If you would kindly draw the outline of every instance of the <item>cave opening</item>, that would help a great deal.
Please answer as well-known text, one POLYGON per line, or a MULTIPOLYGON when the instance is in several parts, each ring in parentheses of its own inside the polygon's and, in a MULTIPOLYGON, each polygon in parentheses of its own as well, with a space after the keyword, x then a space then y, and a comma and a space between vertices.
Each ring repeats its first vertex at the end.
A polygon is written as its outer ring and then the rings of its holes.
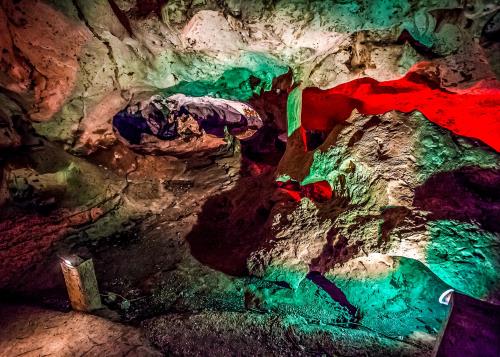
POLYGON ((173 140, 178 139, 188 142, 192 139, 201 137, 205 133, 222 139, 226 134, 233 135, 241 135, 245 133, 249 136, 264 125, 262 120, 255 110, 248 105, 241 102, 209 97, 191 97, 180 94, 167 97, 156 95, 152 97, 148 101, 138 102, 128 106, 113 117, 113 127, 116 133, 132 145, 141 145, 143 135, 149 135, 161 140, 173 140))

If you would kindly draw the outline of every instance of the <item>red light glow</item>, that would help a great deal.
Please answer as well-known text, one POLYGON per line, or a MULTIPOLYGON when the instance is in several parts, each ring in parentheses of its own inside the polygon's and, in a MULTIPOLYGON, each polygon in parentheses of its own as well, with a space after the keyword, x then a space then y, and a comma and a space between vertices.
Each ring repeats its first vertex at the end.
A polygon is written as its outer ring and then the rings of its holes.
POLYGON ((326 90, 312 87, 304 89, 302 100, 301 122, 303 133, 302 137, 305 138, 304 131, 320 131, 329 132, 335 124, 343 122, 348 119, 353 109, 357 109, 361 113, 367 115, 377 115, 393 110, 404 112, 419 111, 430 121, 459 135, 479 139, 496 150, 500 152, 500 120, 498 115, 500 106, 500 86, 498 81, 482 81, 467 89, 457 89, 443 88, 435 81, 431 80, 427 74, 417 71, 426 66, 423 62, 411 69, 402 79, 380 82, 371 78, 360 78, 326 90))

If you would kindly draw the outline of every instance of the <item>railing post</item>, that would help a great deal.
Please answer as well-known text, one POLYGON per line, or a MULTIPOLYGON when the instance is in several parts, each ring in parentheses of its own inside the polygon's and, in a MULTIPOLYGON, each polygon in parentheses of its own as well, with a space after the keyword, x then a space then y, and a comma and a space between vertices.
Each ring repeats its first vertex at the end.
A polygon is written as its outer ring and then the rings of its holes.
POLYGON ((84 260, 76 256, 69 258, 62 258, 61 267, 64 277, 71 305, 74 310, 87 312, 98 309, 102 307, 94 267, 92 259, 84 260))

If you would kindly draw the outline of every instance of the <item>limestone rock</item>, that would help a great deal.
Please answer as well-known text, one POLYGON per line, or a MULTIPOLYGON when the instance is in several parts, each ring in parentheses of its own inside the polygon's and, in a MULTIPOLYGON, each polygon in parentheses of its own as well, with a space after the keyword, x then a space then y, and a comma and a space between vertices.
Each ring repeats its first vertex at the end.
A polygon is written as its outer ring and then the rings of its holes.
MULTIPOLYGON (((302 184, 323 180, 328 180, 335 194, 340 209, 333 213, 327 205, 318 203, 317 216, 319 220, 312 229, 315 237, 327 233, 338 238, 329 242, 331 246, 329 261, 318 256, 319 265, 314 266, 321 271, 336 270, 352 258, 372 253, 406 257, 423 262, 438 276, 453 287, 477 297, 497 299, 494 288, 486 288, 494 278, 488 270, 466 273, 466 268, 458 264, 442 265, 448 259, 463 259, 474 265, 477 259, 487 260, 489 265, 499 265, 494 250, 497 240, 490 232, 499 232, 493 217, 498 214, 497 204, 489 201, 484 195, 485 190, 496 198, 498 190, 491 185, 498 180, 499 157, 492 150, 478 147, 467 139, 454 139, 454 135, 428 122, 418 113, 405 114, 390 112, 380 116, 363 116, 355 113, 346 123, 336 128, 317 150, 300 154, 290 142, 289 148, 294 155, 285 154, 279 169, 281 174, 292 172, 291 177, 300 180, 302 184), (473 241, 481 242, 481 252, 472 253, 475 247, 463 248, 467 258, 451 247, 459 244, 468 233, 474 236, 473 241), (482 288, 470 286, 456 277, 463 274, 473 274, 474 278, 482 288), (462 202, 450 197, 445 198, 440 192, 440 184, 458 193, 462 202), (440 230, 434 227, 448 227, 454 219, 463 221, 454 232, 440 230), (295 165, 298 160, 312 163, 297 170, 295 165), (329 221, 326 232, 317 231, 320 224, 329 221), (463 177, 459 183, 453 177, 463 177), (438 177, 445 181, 438 183, 438 177), (481 290, 487 289, 490 295, 481 290), (440 238, 443 233, 447 238, 440 238)), ((288 232, 294 223, 290 222, 275 227, 280 233, 288 232)), ((300 207, 294 209, 294 214, 305 216, 300 207)), ((288 251, 301 246, 290 243, 288 251)), ((312 234, 308 229, 303 229, 302 235, 312 234)), ((310 260, 304 259, 302 264, 309 264, 310 260)), ((301 140, 296 136, 288 139, 301 140)))
POLYGON ((0 327, 5 331, 0 346, 3 355, 28 354, 35 350, 39 353, 44 354, 69 355, 86 351, 92 354, 103 355, 111 355, 116 354, 121 355, 157 357, 161 355, 145 338, 141 331, 131 326, 116 324, 101 317, 73 312, 65 313, 34 307, 1 304, 0 311, 4 317, 0 323, 0 327), (54 343, 54 338, 60 338, 66 343, 54 343), (29 326, 22 324, 27 318, 32 322, 29 326))
POLYGON ((276 213, 273 219, 271 230, 273 238, 267 242, 265 247, 253 253, 248 260, 248 268, 250 273, 261 277, 267 280, 287 282, 292 288, 297 288, 309 270, 309 265, 313 259, 320 255, 323 248, 327 243, 327 234, 331 226, 331 221, 327 220, 321 221, 318 217, 318 210, 310 200, 303 200, 297 210, 286 216, 276 213))
MULTIPOLYGON (((110 306, 118 309, 123 320, 143 323, 150 337, 166 354, 242 354, 311 355, 329 351, 341 355, 428 355, 446 311, 435 296, 451 287, 476 298, 499 302, 500 156, 489 146, 434 125, 421 114, 390 111, 376 115, 363 115, 335 99, 323 107, 347 113, 324 131, 301 127, 301 91, 308 87, 327 89, 356 80, 362 93, 364 84, 399 79, 409 72, 423 87, 449 94, 489 92, 492 98, 498 91, 498 5, 488 1, 393 1, 143 0, 25 0, 0 2, 0 290, 42 299, 63 288, 57 256, 78 251, 94 258, 99 284, 106 292, 110 306), (354 320, 368 329, 336 326, 354 320), (325 188, 326 196, 310 194, 317 187, 325 188), (322 285, 311 277, 321 277, 322 285)), ((113 330, 108 338, 129 337, 137 346, 122 354, 155 355, 134 330, 114 329, 93 319, 78 322, 113 330)), ((78 345, 90 352, 111 353, 106 339, 96 344, 82 343, 77 335, 78 345)), ((53 350, 28 341, 42 352, 75 354, 75 350, 53 350)), ((12 355, 26 352, 24 338, 13 344, 12 355)), ((312 105, 305 114, 329 117, 330 110, 318 110, 312 105)), ((440 125, 447 124, 446 108, 439 108, 440 125)), ((463 121, 474 130, 478 119, 473 117, 463 121)), ((385 94, 392 96, 393 87, 381 85, 385 94)))
POLYGON ((163 153, 178 156, 183 156, 194 154, 213 153, 231 144, 234 136, 240 139, 250 138, 255 132, 263 126, 263 121, 254 109, 248 105, 243 103, 222 99, 206 97, 190 97, 180 94, 170 96, 156 95, 147 100, 135 103, 117 113, 113 118, 113 128, 119 138, 127 145, 142 152, 151 153, 163 153))
MULTIPOLYGON (((108 147, 114 143, 108 126, 104 140, 89 139, 88 122, 100 127, 109 117, 109 113, 117 108, 115 99, 110 100, 109 93, 124 90, 136 92, 149 87, 168 87, 202 78, 215 79, 231 68, 255 66, 255 62, 240 59, 255 53, 267 53, 277 63, 293 69, 296 80, 325 88, 362 76, 383 80, 396 78, 422 56, 397 42, 402 29, 409 29, 417 40, 442 54, 459 52, 462 59, 466 50, 476 46, 467 33, 460 34, 465 37, 453 45, 454 51, 439 48, 452 44, 448 39, 455 38, 453 18, 446 18, 449 24, 435 26, 439 14, 435 12, 435 5, 423 3, 411 9, 403 6, 392 14, 382 5, 341 3, 327 9, 319 2, 278 3, 274 8, 264 1, 218 3, 214 1, 170 2, 159 9, 148 5, 141 9, 130 1, 118 1, 114 8, 106 0, 93 3, 66 0, 55 3, 23 2, 18 7, 3 5, 1 12, 5 29, 2 33, 3 63, 6 75, 3 85, 31 98, 26 105, 33 120, 52 122, 36 125, 37 130, 45 136, 62 141, 80 153, 90 153, 103 146, 108 147), (28 81, 35 81, 35 94, 28 94, 28 81), (50 27, 42 22, 42 18, 54 18, 50 27), (153 19, 151 13, 162 16, 164 24, 153 19), (47 45, 31 46, 28 41, 47 45), (355 29, 355 35, 345 35, 355 29)), ((473 19, 487 19, 493 8, 484 4, 474 9, 473 19)), ((480 66, 484 55, 477 51, 468 59, 480 66)), ((454 0, 440 5, 439 9, 453 9, 459 6, 454 0)))

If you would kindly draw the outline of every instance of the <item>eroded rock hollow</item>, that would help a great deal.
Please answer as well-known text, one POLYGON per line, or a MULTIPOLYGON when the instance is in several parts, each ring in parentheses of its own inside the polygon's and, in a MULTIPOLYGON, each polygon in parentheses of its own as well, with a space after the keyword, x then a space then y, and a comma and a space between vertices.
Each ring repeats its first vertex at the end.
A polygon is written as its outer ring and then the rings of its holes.
POLYGON ((481 301, 500 305, 500 66, 500 3, 495 1, 365 0, 361 1, 211 0, 0 0, 0 332, 0 355, 178 355, 431 356, 450 308, 437 300, 449 288, 481 301), (70 256, 93 260, 103 307, 87 316, 71 312, 60 263, 70 256), (46 318, 54 322, 52 336, 43 325, 46 318), (34 324, 27 327, 27 317, 32 315, 34 324))

